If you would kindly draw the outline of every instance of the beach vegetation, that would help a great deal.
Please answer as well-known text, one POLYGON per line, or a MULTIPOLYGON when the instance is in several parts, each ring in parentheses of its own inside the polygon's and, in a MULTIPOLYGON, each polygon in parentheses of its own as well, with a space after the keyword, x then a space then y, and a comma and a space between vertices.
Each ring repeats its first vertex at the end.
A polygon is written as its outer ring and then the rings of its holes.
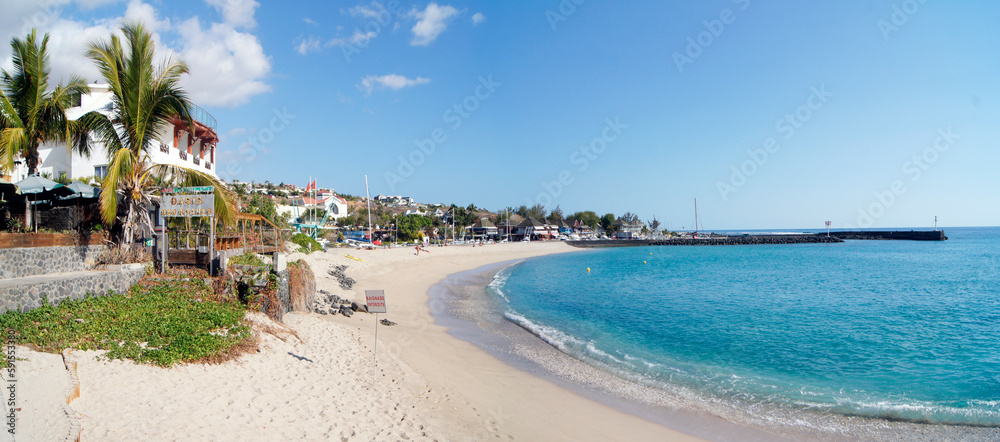
POLYGON ((0 316, 0 328, 17 331, 19 343, 40 351, 57 353, 66 348, 85 350, 106 350, 105 357, 112 359, 124 359, 167 367, 180 363, 225 361, 253 347, 252 333, 244 321, 245 307, 234 300, 222 299, 203 278, 186 278, 152 279, 148 278, 135 285, 127 293, 68 300, 54 306, 43 300, 43 306, 28 312, 8 312, 0 316))
POLYGON ((322 251, 323 249, 321 244, 311 237, 302 233, 297 233, 292 236, 291 241, 295 244, 300 246, 299 252, 308 254, 315 251, 322 251))
POLYGON ((50 61, 48 50, 49 35, 45 33, 40 42, 34 29, 23 39, 14 37, 11 41, 12 71, 0 71, 0 166, 5 174, 11 174, 19 157, 23 158, 30 174, 37 174, 40 160, 38 148, 46 142, 66 142, 68 148, 79 147, 80 138, 77 124, 66 118, 66 110, 74 106, 79 96, 87 91, 86 81, 81 77, 72 76, 67 83, 49 87, 50 61))
POLYGON ((242 254, 229 258, 228 263, 238 265, 246 265, 258 267, 267 265, 258 255, 248 250, 242 254))
POLYGON ((86 55, 95 62, 103 80, 107 83, 112 97, 111 111, 90 111, 78 120, 85 130, 78 147, 89 154, 94 139, 102 142, 110 159, 99 202, 102 217, 106 225, 114 225, 115 242, 128 247, 144 233, 153 230, 148 210, 151 205, 151 192, 162 185, 177 186, 214 186, 215 215, 225 226, 235 222, 234 198, 226 186, 210 174, 186 167, 168 164, 155 164, 148 158, 158 142, 158 134, 166 130, 172 119, 179 118, 194 126, 191 111, 193 107, 186 93, 179 85, 180 77, 189 71, 183 62, 167 59, 161 63, 157 56, 153 36, 141 22, 126 21, 120 29, 124 38, 112 34, 110 41, 95 41, 90 43, 86 55))

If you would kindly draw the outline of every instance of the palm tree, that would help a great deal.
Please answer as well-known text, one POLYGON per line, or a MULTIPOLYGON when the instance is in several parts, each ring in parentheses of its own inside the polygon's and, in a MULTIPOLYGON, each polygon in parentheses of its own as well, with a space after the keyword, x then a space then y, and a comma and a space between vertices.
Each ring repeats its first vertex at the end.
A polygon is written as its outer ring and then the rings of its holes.
POLYGON ((102 187, 100 202, 101 214, 107 225, 117 222, 121 229, 121 236, 117 238, 119 244, 128 247, 145 230, 151 230, 149 211, 152 190, 162 185, 199 186, 214 186, 216 216, 225 224, 231 224, 235 218, 234 199, 222 183, 209 174, 187 167, 151 163, 150 153, 158 139, 158 134, 164 133, 172 117, 180 116, 191 124, 190 110, 192 106, 186 94, 177 84, 181 76, 189 71, 183 62, 168 60, 154 69, 155 47, 151 35, 143 24, 138 22, 125 22, 121 28, 125 41, 112 34, 111 41, 92 41, 86 54, 95 62, 112 95, 112 109, 106 114, 99 111, 89 112, 80 118, 81 124, 90 130, 88 137, 95 137, 105 145, 110 163, 102 187), (123 206, 119 208, 119 193, 123 206))
POLYGON ((49 141, 67 142, 68 147, 79 146, 80 137, 75 134, 75 124, 67 119, 65 111, 73 105, 79 95, 87 91, 86 83, 81 77, 73 76, 65 86, 60 84, 50 91, 48 81, 50 65, 47 49, 49 35, 45 33, 39 45, 34 29, 25 39, 13 38, 11 44, 14 68, 12 73, 3 70, 0 74, 0 167, 6 173, 12 173, 18 157, 24 158, 30 174, 36 174, 39 161, 38 147, 49 141))

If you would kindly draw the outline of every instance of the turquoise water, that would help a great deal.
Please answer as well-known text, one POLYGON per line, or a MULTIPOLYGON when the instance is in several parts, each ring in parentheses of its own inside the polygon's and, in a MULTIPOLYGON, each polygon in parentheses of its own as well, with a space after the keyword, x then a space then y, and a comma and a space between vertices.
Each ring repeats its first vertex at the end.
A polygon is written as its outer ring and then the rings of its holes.
POLYGON ((490 288, 502 299, 506 317, 571 356, 629 379, 654 387, 690 391, 707 400, 771 405, 777 409, 803 410, 913 422, 1000 427, 1000 228, 951 228, 945 242, 849 241, 843 243, 760 246, 678 246, 602 249, 532 259, 500 271, 490 288))

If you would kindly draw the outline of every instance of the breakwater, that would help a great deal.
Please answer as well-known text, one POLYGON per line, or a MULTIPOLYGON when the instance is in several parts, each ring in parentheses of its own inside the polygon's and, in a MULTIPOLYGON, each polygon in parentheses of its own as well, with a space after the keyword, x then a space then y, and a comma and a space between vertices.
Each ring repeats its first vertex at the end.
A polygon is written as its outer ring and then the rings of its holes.
POLYGON ((735 245, 780 244, 827 243, 838 243, 847 240, 905 240, 928 241, 942 241, 948 239, 943 231, 911 231, 843 231, 826 233, 810 234, 774 234, 713 236, 697 238, 683 237, 664 239, 587 240, 566 241, 569 245, 582 248, 623 247, 673 245, 735 245))
POLYGON ((830 236, 846 240, 906 240, 929 241, 942 241, 948 239, 943 230, 919 231, 910 230, 908 231, 846 231, 830 232, 830 236))
POLYGON ((719 236, 699 238, 687 238, 677 237, 669 239, 634 239, 612 240, 592 240, 566 241, 569 245, 582 248, 613 247, 655 246, 668 245, 733 245, 778 244, 829 243, 836 243, 843 242, 843 239, 832 236, 808 234, 794 235, 757 235, 719 236))

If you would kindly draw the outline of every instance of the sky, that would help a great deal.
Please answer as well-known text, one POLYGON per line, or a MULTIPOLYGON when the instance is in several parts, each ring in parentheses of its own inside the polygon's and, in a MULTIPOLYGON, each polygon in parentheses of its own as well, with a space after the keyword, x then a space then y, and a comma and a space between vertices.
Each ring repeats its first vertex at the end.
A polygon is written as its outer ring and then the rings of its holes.
MULTIPOLYGON (((1000 3, 984 1, 950 2, 931 0, 831 2, 764 2, 755 0, 606 2, 592 0, 399 2, 224 0, 0 0, 0 30, 7 41, 34 28, 50 34, 54 78, 77 74, 97 81, 97 71, 83 55, 86 42, 108 38, 125 17, 142 20, 155 32, 161 54, 186 61, 191 71, 181 82, 195 103, 218 119, 217 173, 226 180, 305 184, 309 180, 347 194, 364 195, 366 174, 371 194, 410 196, 423 203, 472 204, 492 210, 538 203, 570 213, 585 210, 619 215, 628 211, 676 230, 693 228, 696 198, 701 225, 705 230, 822 228, 827 220, 836 228, 931 227, 936 216, 940 226, 994 226, 1000 224, 1000 45, 1000 3)), ((10 68, 10 45, 0 46, 0 66, 10 68)))

